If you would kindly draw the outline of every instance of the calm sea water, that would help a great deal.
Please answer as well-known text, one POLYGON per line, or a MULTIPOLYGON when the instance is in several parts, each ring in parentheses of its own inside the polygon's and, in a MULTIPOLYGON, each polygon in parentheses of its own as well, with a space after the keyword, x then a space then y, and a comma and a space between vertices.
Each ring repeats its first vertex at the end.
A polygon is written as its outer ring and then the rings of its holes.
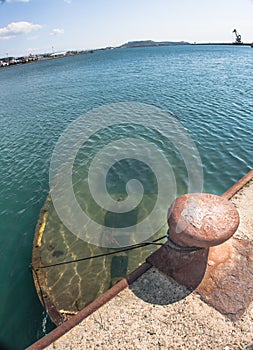
POLYGON ((34 230, 39 213, 48 193, 49 187, 48 173, 51 155, 57 140, 68 125, 84 113, 95 107, 114 102, 141 102, 157 106, 174 114, 187 129, 197 146, 202 159, 204 174, 204 191, 217 194, 221 194, 253 167, 253 142, 252 138, 253 120, 253 50, 249 47, 217 46, 181 46, 175 47, 145 48, 114 50, 29 64, 0 70, 0 166, 0 256, 1 260, 0 299, 0 338, 10 349, 22 349, 41 337, 53 327, 39 303, 29 268, 34 230))

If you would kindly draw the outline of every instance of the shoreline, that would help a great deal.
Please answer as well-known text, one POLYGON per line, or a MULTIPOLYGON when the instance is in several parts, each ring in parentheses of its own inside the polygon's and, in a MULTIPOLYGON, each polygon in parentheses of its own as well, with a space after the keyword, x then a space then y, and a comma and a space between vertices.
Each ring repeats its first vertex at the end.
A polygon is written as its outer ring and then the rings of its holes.
POLYGON ((98 51, 103 51, 119 49, 128 49, 154 47, 164 47, 187 46, 227 46, 242 47, 240 46, 252 47, 253 43, 242 43, 238 44, 234 43, 187 43, 189 42, 181 43, 172 43, 168 44, 160 43, 155 43, 153 44, 132 45, 127 46, 123 45, 116 47, 109 47, 90 50, 72 51, 68 51, 64 54, 58 53, 60 54, 37 54, 28 56, 12 57, 0 58, 0 69, 8 68, 36 62, 74 56, 86 54, 90 54, 94 53, 98 51))
POLYGON ((53 54, 47 54, 24 56, 18 57, 14 57, 0 58, 0 69, 8 68, 16 66, 24 65, 32 63, 55 59, 80 55, 85 54, 90 54, 94 53, 95 50, 89 50, 87 51, 76 51, 78 52, 73 51, 69 51, 65 53, 53 54))

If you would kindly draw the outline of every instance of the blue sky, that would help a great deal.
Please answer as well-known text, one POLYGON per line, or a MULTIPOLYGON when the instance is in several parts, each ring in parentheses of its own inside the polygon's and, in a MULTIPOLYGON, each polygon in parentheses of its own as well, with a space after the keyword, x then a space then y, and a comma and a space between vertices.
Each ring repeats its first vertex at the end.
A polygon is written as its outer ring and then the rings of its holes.
POLYGON ((35 53, 52 52, 52 46, 55 52, 64 50, 77 49, 87 49, 119 45, 128 41, 149 39, 159 41, 165 40, 172 41, 207 42, 231 42, 233 38, 232 30, 236 28, 241 35, 244 42, 253 42, 253 0, 108 0, 0 0, 0 58, 7 55, 14 56, 35 53))

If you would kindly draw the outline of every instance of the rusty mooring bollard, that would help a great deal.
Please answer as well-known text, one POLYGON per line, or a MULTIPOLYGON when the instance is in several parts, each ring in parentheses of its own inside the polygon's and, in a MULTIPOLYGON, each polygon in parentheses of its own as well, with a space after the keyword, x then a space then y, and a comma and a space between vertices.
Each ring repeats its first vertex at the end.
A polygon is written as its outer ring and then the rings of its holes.
POLYGON ((169 226, 168 241, 148 258, 147 261, 162 272, 171 277, 180 284, 186 286, 189 291, 197 291, 201 299, 232 320, 239 319, 252 301, 253 295, 253 246, 251 242, 232 237, 239 224, 239 214, 233 204, 223 197, 210 194, 198 194, 194 193, 181 196, 172 203, 168 213, 168 222, 169 226))
POLYGON ((179 197, 173 202, 169 210, 168 216, 169 234, 169 239, 176 244, 183 247, 209 248, 221 244, 230 238, 235 232, 239 224, 239 214, 233 204, 226 199, 212 194, 200 193, 195 193, 191 194, 186 194, 179 197))
POLYGON ((239 214, 233 204, 226 199, 212 194, 197 193, 183 195, 179 197, 174 201, 169 209, 168 216, 168 223, 169 227, 168 234, 168 241, 158 253, 154 253, 147 261, 171 277, 179 283, 186 286, 188 289, 193 290, 197 288, 201 282, 206 272, 208 265, 216 265, 224 262, 231 256, 231 248, 229 239, 235 232, 239 224, 239 214))

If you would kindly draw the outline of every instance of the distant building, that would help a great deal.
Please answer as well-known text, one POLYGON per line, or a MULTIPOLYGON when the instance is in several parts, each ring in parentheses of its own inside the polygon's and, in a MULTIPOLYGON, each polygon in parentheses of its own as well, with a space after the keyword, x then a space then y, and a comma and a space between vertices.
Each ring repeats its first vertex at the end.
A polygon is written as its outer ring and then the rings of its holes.
POLYGON ((53 57, 60 56, 65 56, 67 52, 65 50, 64 52, 59 52, 53 53, 49 56, 53 57))

